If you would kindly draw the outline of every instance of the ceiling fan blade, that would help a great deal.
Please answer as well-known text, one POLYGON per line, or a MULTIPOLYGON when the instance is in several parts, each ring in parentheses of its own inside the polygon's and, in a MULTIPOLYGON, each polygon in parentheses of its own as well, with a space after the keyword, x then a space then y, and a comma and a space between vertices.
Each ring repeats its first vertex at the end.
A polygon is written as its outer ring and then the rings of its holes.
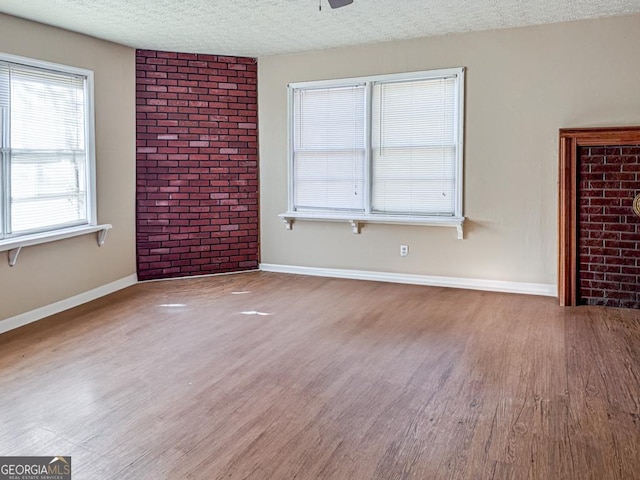
POLYGON ((340 8, 350 4, 353 3, 353 0, 328 0, 328 2, 332 9, 340 8))

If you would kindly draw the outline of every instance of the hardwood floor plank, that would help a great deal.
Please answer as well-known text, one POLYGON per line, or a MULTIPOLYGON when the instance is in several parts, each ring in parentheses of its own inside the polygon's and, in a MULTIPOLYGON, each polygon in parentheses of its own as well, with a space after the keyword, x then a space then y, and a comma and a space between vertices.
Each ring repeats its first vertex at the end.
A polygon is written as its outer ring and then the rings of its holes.
POLYGON ((73 455, 74 479, 488 479, 633 479, 640 470, 640 311, 591 307, 561 308, 550 298, 255 272, 238 275, 145 283, 0 336, 0 455, 73 455))

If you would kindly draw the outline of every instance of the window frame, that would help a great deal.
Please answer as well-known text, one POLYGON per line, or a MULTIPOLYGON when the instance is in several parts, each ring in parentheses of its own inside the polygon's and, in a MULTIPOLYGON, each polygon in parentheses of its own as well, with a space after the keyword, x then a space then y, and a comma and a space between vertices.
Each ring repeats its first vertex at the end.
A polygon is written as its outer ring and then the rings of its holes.
MULTIPOLYGON (((85 77, 84 87, 85 103, 85 141, 87 196, 87 221, 79 224, 68 225, 16 234, 1 234, 0 239, 0 252, 8 252, 8 264, 14 267, 23 248, 93 233, 97 234, 97 246, 102 246, 106 240, 107 232, 112 228, 112 224, 98 224, 97 209, 95 120, 94 75, 92 70, 9 54, 0 52, 0 61, 28 66, 32 68, 41 69, 85 77)), ((10 199, 6 198, 10 191, 0 184, 0 208, 7 208, 10 199)), ((0 162, 8 163, 8 157, 5 152, 0 150, 0 162)), ((9 129, 8 122, 3 121, 2 125, 5 130, 9 129)), ((8 138, 11 132, 3 131, 4 138, 8 138)), ((2 176, 0 181, 9 183, 9 179, 2 176)), ((4 221, 4 212, 0 221, 4 221)), ((10 149, 10 145, 5 150, 10 149)))
MULTIPOLYGON (((84 114, 85 154, 86 170, 85 179, 87 187, 86 204, 87 221, 36 229, 15 233, 8 233, 7 227, 8 217, 6 212, 10 207, 9 188, 11 180, 8 175, 1 175, 10 171, 6 164, 10 162, 11 143, 1 152, 0 176, 3 182, 0 203, 2 210, 0 217, 4 223, 3 227, 0 231, 0 247, 22 239, 45 238, 49 235, 58 237, 66 231, 79 231, 86 227, 90 229, 97 226, 95 139, 94 90, 94 74, 91 70, 8 54, 0 53, 0 61, 21 65, 34 69, 50 71, 57 73, 79 76, 84 78, 84 114)), ((5 118, 11 115, 9 110, 4 108, 5 116, 3 120, 4 132, 0 132, 6 138, 10 138, 10 122, 5 118)))
POLYGON ((403 224, 413 224, 435 226, 449 226, 458 228, 458 239, 463 237, 462 225, 465 219, 463 213, 463 184, 464 150, 465 66, 453 68, 337 79, 290 83, 287 87, 288 107, 287 111, 288 153, 287 212, 278 215, 290 230, 295 220, 346 221, 351 223, 354 233, 360 233, 361 224, 368 223, 403 224), (454 166, 455 176, 454 215, 417 215, 378 213, 372 210, 371 188, 373 179, 372 164, 372 114, 371 109, 373 84, 427 80, 454 76, 456 83, 455 92, 454 119, 456 155, 454 166), (294 149, 295 107, 294 96, 296 90, 307 89, 356 86, 362 84, 366 85, 365 98, 365 202, 365 211, 354 213, 338 211, 296 211, 294 203, 294 149))

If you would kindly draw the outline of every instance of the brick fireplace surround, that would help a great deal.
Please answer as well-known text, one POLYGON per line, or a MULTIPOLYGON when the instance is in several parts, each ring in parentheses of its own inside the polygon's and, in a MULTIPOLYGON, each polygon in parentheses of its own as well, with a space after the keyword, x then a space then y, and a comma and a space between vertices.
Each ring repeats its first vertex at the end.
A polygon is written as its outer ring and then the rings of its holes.
POLYGON ((560 305, 597 305, 627 308, 640 308, 640 217, 634 213, 634 201, 640 193, 640 127, 608 127, 604 128, 566 129, 560 130, 559 246, 558 292, 560 305))
POLYGON ((579 253, 579 296, 581 304, 633 308, 640 308, 640 218, 633 211, 633 201, 640 192, 640 145, 623 146, 581 147, 579 151, 579 185, 578 189, 579 217, 578 249, 579 253))

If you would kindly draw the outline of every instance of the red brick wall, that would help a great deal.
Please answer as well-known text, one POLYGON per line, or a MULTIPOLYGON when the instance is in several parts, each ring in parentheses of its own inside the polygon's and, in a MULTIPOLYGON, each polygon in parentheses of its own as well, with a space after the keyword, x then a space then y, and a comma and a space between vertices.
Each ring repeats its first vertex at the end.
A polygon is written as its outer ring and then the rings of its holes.
POLYGON ((579 283, 581 303, 591 305, 600 305, 630 308, 640 308, 640 218, 633 213, 633 200, 640 191, 640 146, 602 147, 581 148, 579 154, 580 167, 579 194, 579 283))
POLYGON ((254 59, 222 56, 138 50, 137 55, 137 264, 139 279, 150 279, 208 274, 253 269, 258 267, 258 191, 257 66, 254 59))

